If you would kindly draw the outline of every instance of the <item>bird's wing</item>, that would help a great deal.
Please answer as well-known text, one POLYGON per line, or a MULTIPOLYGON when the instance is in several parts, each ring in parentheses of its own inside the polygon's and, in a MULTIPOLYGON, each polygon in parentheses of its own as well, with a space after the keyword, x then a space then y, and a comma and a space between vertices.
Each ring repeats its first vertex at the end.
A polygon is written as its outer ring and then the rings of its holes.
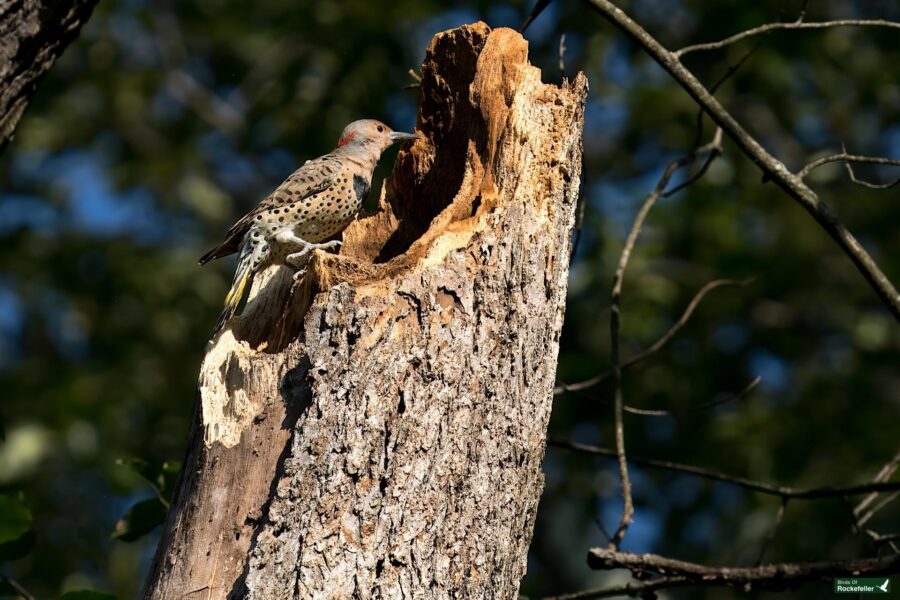
POLYGON ((332 184, 340 171, 341 161, 337 156, 327 154, 318 158, 307 161, 252 210, 235 223, 228 231, 223 242, 200 258, 200 264, 235 253, 239 248, 242 240, 257 215, 286 202, 296 202, 323 191, 332 184))

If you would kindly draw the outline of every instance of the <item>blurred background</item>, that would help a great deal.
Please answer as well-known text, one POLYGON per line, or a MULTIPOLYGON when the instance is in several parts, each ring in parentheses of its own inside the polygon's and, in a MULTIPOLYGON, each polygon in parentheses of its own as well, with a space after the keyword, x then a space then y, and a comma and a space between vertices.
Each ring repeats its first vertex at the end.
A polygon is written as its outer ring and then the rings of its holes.
MULTIPOLYGON (((53 598, 72 589, 97 588, 123 599, 136 598, 158 538, 162 502, 186 443, 199 362, 232 274, 231 261, 200 268, 196 260, 228 227, 303 161, 330 150, 346 122, 368 116, 409 131, 415 123, 417 91, 408 70, 418 66, 433 33, 480 19, 495 27, 520 25, 532 1, 324 0, 303 3, 284 0, 110 0, 99 4, 87 26, 46 77, 0 162, 0 416, 0 488, 33 532, 24 556, 0 566, 38 598, 53 598)), ((697 185, 661 201, 650 215, 629 268, 623 294, 623 353, 626 357, 650 345, 677 319, 692 296, 710 279, 756 277, 749 286, 713 289, 672 344, 625 375, 625 402, 637 407, 680 411, 675 417, 626 415, 627 445, 633 455, 673 460, 789 486, 847 485, 869 479, 898 451, 900 402, 900 329, 850 262, 808 216, 726 141, 724 154, 697 185), (743 398, 695 413, 689 408, 733 395, 758 376, 761 383, 743 398)), ((585 122, 584 222, 572 269, 558 377, 570 383, 607 370, 609 363, 608 307, 613 269, 631 220, 668 161, 692 147, 697 108, 666 74, 581 2, 557 0, 527 30, 532 59, 548 82, 560 82, 559 41, 565 33, 564 72, 586 71, 591 87, 585 122)), ((794 169, 845 144, 851 153, 900 157, 900 51, 896 30, 846 29, 777 33, 684 60, 709 85, 753 47, 757 50, 716 95, 766 147, 794 169)), ((715 564, 754 564, 775 518, 779 500, 689 476, 632 468, 637 515, 623 548, 715 564)), ((573 591, 625 579, 625 573, 594 573, 585 566, 586 551, 616 527, 621 501, 614 461, 550 447, 545 458, 546 482, 522 593, 530 596, 573 591)), ((711 40, 763 23, 797 18, 801 0, 634 0, 619 3, 671 48, 711 40)), ((838 163, 817 170, 811 181, 895 283, 900 283, 900 207, 896 189, 878 192, 854 186, 838 163)), ((848 508, 839 500, 792 502, 764 560, 806 560, 875 555, 872 544, 852 532, 848 508)), ((549 437, 612 447, 609 383, 579 393, 556 396, 549 437)), ((896 0, 812 0, 806 18, 900 18, 896 0)), ((900 501, 886 508, 869 524, 886 531, 900 522, 900 501)), ((668 591, 672 598, 728 598, 738 591, 668 591)), ((787 594, 814 599, 832 592, 830 581, 787 594)), ((900 173, 859 166, 858 175, 883 182, 900 173)), ((394 158, 389 153, 377 173, 380 181, 394 158)))

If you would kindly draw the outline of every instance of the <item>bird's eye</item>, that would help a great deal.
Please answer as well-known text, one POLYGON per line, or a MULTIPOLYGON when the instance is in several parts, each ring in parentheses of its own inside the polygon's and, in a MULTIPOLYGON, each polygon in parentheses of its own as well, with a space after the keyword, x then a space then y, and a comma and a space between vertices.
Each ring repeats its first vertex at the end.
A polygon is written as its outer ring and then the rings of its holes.
POLYGON ((378 132, 382 132, 384 131, 384 127, 380 125, 377 126, 377 130, 378 132))

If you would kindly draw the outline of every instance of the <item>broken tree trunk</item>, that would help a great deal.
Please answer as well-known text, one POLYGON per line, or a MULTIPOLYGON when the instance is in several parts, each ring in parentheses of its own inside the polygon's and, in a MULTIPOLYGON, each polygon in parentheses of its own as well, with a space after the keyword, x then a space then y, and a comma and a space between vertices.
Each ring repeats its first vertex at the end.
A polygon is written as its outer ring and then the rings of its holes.
POLYGON ((209 347, 201 369, 199 405, 185 465, 147 585, 146 599, 175 599, 198 590, 212 598, 515 598, 522 577, 543 480, 541 471, 566 291, 570 234, 579 183, 585 78, 559 86, 541 84, 539 70, 527 64, 527 44, 515 31, 477 24, 437 34, 423 64, 417 129, 425 136, 402 150, 381 194, 379 213, 355 221, 345 233, 340 255, 316 253, 302 282, 291 286, 290 274, 277 267, 257 279, 246 309, 209 347))
POLYGON ((81 28, 89 19, 97 0, 0 0, 0 153, 11 140, 16 127, 39 82, 62 52, 77 36, 81 28))

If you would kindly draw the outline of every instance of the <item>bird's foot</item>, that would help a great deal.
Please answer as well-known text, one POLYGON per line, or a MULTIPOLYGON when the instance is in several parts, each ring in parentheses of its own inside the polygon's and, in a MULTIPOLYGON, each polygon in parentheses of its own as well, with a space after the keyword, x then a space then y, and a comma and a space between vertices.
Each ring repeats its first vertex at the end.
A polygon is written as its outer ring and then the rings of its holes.
POLYGON ((342 241, 338 240, 334 240, 324 243, 311 245, 316 249, 320 249, 325 250, 335 248, 340 248, 342 245, 342 241))
MULTIPOLYGON (((301 262, 310 253, 314 250, 326 250, 340 247, 343 243, 338 240, 334 240, 324 243, 306 243, 300 251, 293 253, 287 255, 286 259, 294 263, 301 262)), ((306 264, 304 260, 302 264, 306 264)))

